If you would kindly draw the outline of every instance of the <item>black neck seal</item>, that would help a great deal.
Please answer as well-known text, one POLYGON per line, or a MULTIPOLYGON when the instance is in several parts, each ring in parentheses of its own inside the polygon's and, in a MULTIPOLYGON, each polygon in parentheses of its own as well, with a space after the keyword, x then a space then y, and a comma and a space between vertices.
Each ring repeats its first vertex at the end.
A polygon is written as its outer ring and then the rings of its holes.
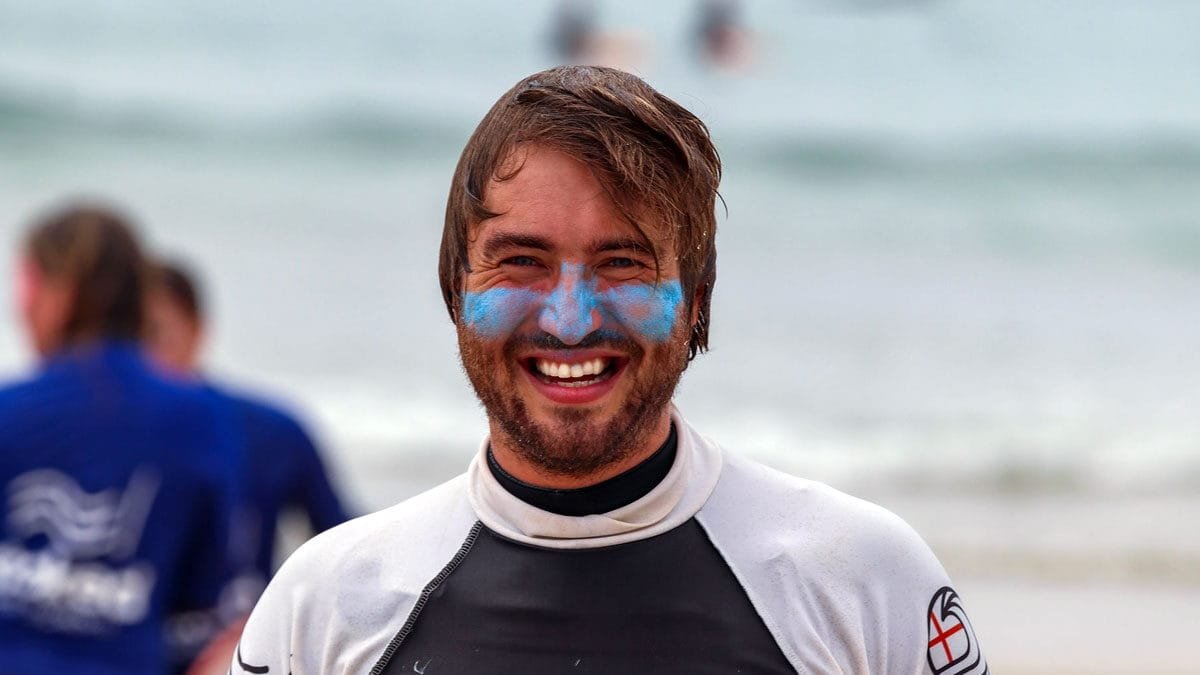
POLYGON ((550 489, 533 486, 510 475, 499 465, 490 447, 487 451, 487 461, 490 472, 505 490, 519 499, 535 507, 555 514, 576 517, 610 512, 634 502, 647 494, 665 478, 674 462, 677 451, 677 436, 675 426, 672 422, 667 440, 649 457, 637 465, 616 476, 594 485, 575 489, 550 489))

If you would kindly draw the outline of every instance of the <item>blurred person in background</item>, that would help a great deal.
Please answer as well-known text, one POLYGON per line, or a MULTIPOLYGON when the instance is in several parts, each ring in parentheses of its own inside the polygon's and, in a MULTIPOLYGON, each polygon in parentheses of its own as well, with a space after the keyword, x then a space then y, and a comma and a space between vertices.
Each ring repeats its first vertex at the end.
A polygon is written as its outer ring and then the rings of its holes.
POLYGON ((711 66, 727 70, 736 70, 748 67, 751 56, 751 36, 744 28, 740 17, 741 3, 734 0, 702 0, 699 4, 698 21, 695 29, 697 46, 703 59, 711 66))
POLYGON ((550 41, 553 52, 561 62, 575 64, 598 64, 631 70, 646 65, 651 45, 646 34, 640 30, 608 30, 600 26, 595 0, 562 0, 556 7, 551 23, 550 41))
MULTIPOLYGON (((597 3, 592 0, 563 0, 557 4, 551 23, 550 44, 555 55, 564 63, 584 65, 603 65, 629 70, 645 66, 651 43, 645 34, 635 30, 614 31, 602 29, 598 21, 597 3)), ((693 38, 698 57, 706 66, 725 71, 742 71, 751 64, 753 41, 751 33, 744 28, 741 18, 741 3, 734 0, 701 0, 697 5, 693 38)))
MULTIPOLYGON (((269 402, 214 384, 202 374, 202 358, 207 332, 206 307, 197 276, 181 263, 166 261, 152 263, 147 298, 148 326, 146 339, 151 359, 171 377, 202 388, 227 412, 235 431, 244 472, 234 520, 230 563, 236 570, 236 578, 223 600, 227 613, 245 617, 274 572, 280 519, 287 509, 303 510, 312 532, 318 533, 349 519, 342 500, 332 484, 318 450, 301 424, 292 416, 269 402)), ((202 619, 197 630, 190 616, 171 623, 170 637, 174 653, 173 665, 176 672, 204 673, 225 671, 243 623, 236 621, 214 638, 202 619)))
POLYGON ((333 486, 319 451, 298 420, 272 403, 215 384, 202 375, 202 355, 206 334, 206 309, 197 279, 185 266, 171 261, 153 264, 151 291, 148 295, 149 328, 147 336, 150 357, 171 374, 203 387, 230 411, 243 452, 246 475, 241 484, 245 490, 235 522, 234 540, 241 557, 250 561, 250 569, 239 578, 238 594, 248 610, 275 570, 275 549, 280 517, 287 509, 299 509, 306 515, 313 532, 318 533, 348 520, 347 510, 333 486))
POLYGON ((468 140, 451 183, 441 247, 440 277, 445 304, 455 325, 463 367, 487 413, 490 432, 465 474, 408 501, 340 527, 303 546, 282 568, 250 617, 232 666, 235 673, 596 673, 764 673, 827 672, 980 675, 988 670, 970 623, 942 565, 912 528, 882 508, 744 459, 700 435, 671 403, 679 380, 692 358, 707 350, 711 295, 716 279, 715 206, 722 167, 704 122, 636 77, 604 67, 559 67, 524 78, 496 102, 468 140))
POLYGON ((591 0, 563 0, 558 4, 552 24, 551 44, 554 51, 564 61, 575 63, 586 59, 590 53, 595 30, 595 6, 591 0))
POLYGON ((143 357, 139 342, 144 328, 147 270, 142 247, 129 223, 117 212, 101 206, 75 205, 54 211, 31 227, 20 253, 18 288, 20 315, 41 364, 32 378, 0 389, 0 483, 3 487, 0 530, 0 671, 15 673, 149 674, 166 672, 165 624, 171 614, 190 613, 212 616, 231 571, 228 564, 230 523, 240 470, 233 433, 222 412, 202 390, 161 378, 143 357))

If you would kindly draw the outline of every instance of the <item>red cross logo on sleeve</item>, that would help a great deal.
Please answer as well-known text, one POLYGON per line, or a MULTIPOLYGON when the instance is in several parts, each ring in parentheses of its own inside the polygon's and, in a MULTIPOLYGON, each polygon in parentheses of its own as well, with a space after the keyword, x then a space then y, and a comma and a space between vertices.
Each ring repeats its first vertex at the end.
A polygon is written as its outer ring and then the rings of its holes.
POLYGON ((933 627, 931 632, 935 634, 928 646, 932 650, 940 644, 945 653, 946 663, 953 662, 955 658, 951 648, 950 637, 964 629, 962 623, 957 623, 946 631, 933 613, 928 614, 933 627))
POLYGON ((986 675, 989 669, 982 657, 971 624, 962 607, 956 592, 951 587, 943 587, 934 594, 927 613, 928 629, 927 658, 930 669, 934 675, 986 675))

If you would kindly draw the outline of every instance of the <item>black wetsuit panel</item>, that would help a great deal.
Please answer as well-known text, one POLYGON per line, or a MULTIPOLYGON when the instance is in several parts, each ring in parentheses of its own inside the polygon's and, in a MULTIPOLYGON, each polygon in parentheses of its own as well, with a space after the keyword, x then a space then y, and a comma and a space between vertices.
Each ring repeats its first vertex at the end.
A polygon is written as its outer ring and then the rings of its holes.
POLYGON ((467 675, 507 673, 675 674, 794 673, 732 572, 694 519, 660 536, 621 545, 585 550, 544 549, 516 543, 483 528, 468 554, 429 598, 406 636, 381 672, 467 675))

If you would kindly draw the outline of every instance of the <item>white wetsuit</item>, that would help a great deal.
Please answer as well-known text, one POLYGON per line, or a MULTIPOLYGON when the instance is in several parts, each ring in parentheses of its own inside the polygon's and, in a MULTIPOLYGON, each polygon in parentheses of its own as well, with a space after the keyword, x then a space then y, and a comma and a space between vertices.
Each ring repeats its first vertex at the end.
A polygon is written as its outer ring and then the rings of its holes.
POLYGON ((571 517, 539 509, 511 495, 488 468, 485 444, 465 474, 391 508, 344 524, 309 541, 285 563, 253 612, 232 665, 232 673, 309 675, 319 673, 624 673, 771 673, 775 672, 976 675, 988 672, 978 641, 942 566, 916 533, 892 513, 821 484, 786 475, 727 452, 698 434, 673 410, 679 445, 666 476, 643 497, 606 513, 571 517))

